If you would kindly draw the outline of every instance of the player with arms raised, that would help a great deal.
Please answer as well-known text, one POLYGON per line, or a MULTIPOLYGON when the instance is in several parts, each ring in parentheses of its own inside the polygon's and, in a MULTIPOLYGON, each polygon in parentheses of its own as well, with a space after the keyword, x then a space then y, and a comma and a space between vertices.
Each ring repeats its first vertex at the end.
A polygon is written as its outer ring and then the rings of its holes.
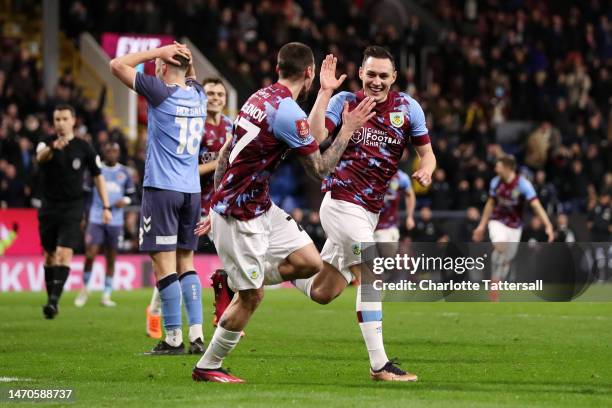
POLYGON ((184 354, 181 324, 181 292, 189 319, 190 353, 200 353, 204 350, 202 324, 201 285, 194 268, 193 255, 199 238, 193 233, 200 216, 200 186, 198 174, 198 155, 206 114, 206 96, 200 84, 196 81, 190 51, 183 45, 176 43, 162 48, 130 54, 113 59, 110 63, 111 72, 126 85, 145 97, 148 103, 148 135, 143 197, 141 206, 140 249, 150 254, 161 300, 166 336, 149 354, 184 354), (135 66, 155 58, 155 77, 137 73, 135 66))
MULTIPOLYGON (((431 146, 423 111, 419 104, 408 95, 389 90, 397 76, 393 57, 385 48, 370 45, 365 51, 359 74, 364 89, 355 93, 341 92, 332 97, 333 92, 345 78, 335 78, 335 60, 327 61, 321 72, 321 89, 310 116, 312 132, 319 144, 345 122, 341 114, 345 103, 351 109, 368 97, 377 102, 374 108, 375 116, 370 119, 354 133, 328 184, 329 188, 321 205, 320 213, 322 225, 328 237, 321 254, 326 267, 310 279, 295 280, 295 286, 316 302, 326 304, 336 298, 353 279, 360 279, 361 264, 368 260, 361 258, 361 242, 375 242, 375 232, 390 180, 397 173, 399 161, 408 144, 412 143, 420 159, 419 169, 411 176, 423 186, 429 186, 436 162, 431 146)), ((382 330, 382 305, 381 301, 363 302, 361 296, 361 288, 358 288, 356 303, 357 318, 370 357, 370 374, 372 379, 382 381, 416 381, 418 376, 403 371, 387 358, 383 343, 382 330)))
MULTIPOLYGON (((290 43, 283 46, 278 54, 279 81, 253 94, 242 107, 235 122, 232 142, 222 149, 215 175, 216 190, 211 203, 210 221, 213 240, 228 275, 230 286, 238 293, 223 314, 206 352, 193 369, 192 378, 199 381, 232 382, 244 382, 221 368, 223 359, 235 348, 246 325, 263 298, 264 276, 272 270, 291 269, 292 276, 285 275, 285 279, 305 278, 311 276, 321 269, 322 263, 319 253, 309 236, 289 215, 272 203, 269 193, 269 180, 274 169, 289 151, 294 152, 308 173, 320 179, 326 176, 336 165, 354 131, 372 116, 373 103, 367 98, 349 114, 346 105, 342 112, 344 124, 333 144, 321 156, 317 143, 310 133, 307 117, 295 101, 310 90, 314 78, 315 68, 313 52, 309 47, 300 43, 290 43)), ((205 231, 204 225, 198 233, 205 231)))
MULTIPOLYGON (((513 156, 507 155, 499 158, 495 166, 496 177, 491 180, 488 199, 485 205, 479 224, 473 233, 473 241, 482 241, 486 226, 488 226, 489 236, 494 245, 491 257, 492 267, 491 281, 496 282, 504 280, 508 274, 512 260, 516 254, 521 237, 523 212, 525 201, 529 203, 534 212, 544 223, 549 242, 554 241, 554 230, 547 214, 537 197, 534 187, 526 178, 516 173, 516 161, 513 156)), ((498 301, 498 291, 491 291, 490 296, 492 301, 498 301)))

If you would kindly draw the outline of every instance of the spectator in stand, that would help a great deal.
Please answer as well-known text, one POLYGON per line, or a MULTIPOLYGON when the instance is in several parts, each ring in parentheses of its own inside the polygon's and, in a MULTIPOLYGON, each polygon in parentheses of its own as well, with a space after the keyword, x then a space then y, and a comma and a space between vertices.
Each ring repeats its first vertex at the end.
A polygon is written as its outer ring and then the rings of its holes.
POLYGON ((446 173, 441 167, 435 170, 432 183, 430 190, 431 200, 431 208, 434 210, 447 210, 451 208, 453 200, 451 193, 451 189, 450 185, 446 179, 446 173))
POLYGON ((482 177, 475 178, 471 192, 471 198, 470 205, 478 208, 482 208, 486 202, 488 198, 488 192, 486 186, 485 179, 482 177))
POLYGON ((569 219, 567 215, 562 213, 557 216, 557 226, 555 230, 555 242, 576 242, 576 238, 575 234, 569 225, 569 219))
POLYGON ((413 242, 437 242, 446 238, 446 235, 432 218, 432 210, 428 207, 422 207, 420 213, 420 217, 417 219, 414 230, 412 230, 413 242))
POLYGON ((476 207, 467 207, 466 218, 462 222, 458 232, 459 242, 472 242, 473 233, 479 223, 480 219, 480 210, 476 207))
POLYGON ((559 201, 557 195, 557 191, 555 187, 552 183, 547 182, 546 177, 546 172, 542 170, 538 170, 535 175, 534 186, 537 195, 548 214, 553 214, 558 212, 558 207, 559 201))
POLYGON ((612 206, 610 198, 610 191, 604 191, 599 197, 597 205, 589 212, 587 225, 591 235, 591 242, 610 242, 612 235, 612 206))
POLYGON ((548 240, 543 224, 540 218, 534 215, 522 232, 521 238, 521 242, 547 242, 548 240))

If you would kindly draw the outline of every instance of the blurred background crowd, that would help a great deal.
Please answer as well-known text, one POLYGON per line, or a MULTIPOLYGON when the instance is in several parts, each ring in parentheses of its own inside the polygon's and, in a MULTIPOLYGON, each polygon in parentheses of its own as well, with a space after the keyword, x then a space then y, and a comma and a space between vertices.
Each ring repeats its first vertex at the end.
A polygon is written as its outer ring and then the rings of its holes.
MULTIPOLYGON (((260 1, 218 0, 179 0, 171 2, 156 0, 61 0, 61 28, 67 37, 76 40, 85 30, 98 37, 104 32, 166 33, 190 38, 240 89, 240 103, 252 92, 275 81, 275 52, 287 41, 301 41, 314 48, 318 62, 328 52, 339 58, 339 72, 348 73, 343 89, 354 91, 360 89, 358 74, 362 51, 369 43, 387 46, 394 55, 398 66, 397 90, 409 93, 422 104, 438 162, 433 184, 427 191, 417 189, 417 228, 402 235, 425 241, 451 239, 469 240, 487 196, 495 158, 502 152, 515 154, 523 172, 533 183, 545 208, 556 222, 560 241, 573 238, 570 221, 575 214, 590 227, 587 239, 610 241, 610 196, 612 192, 612 13, 611 1, 448 0, 411 2, 419 12, 392 23, 382 10, 393 10, 393 1, 337 0, 264 0, 260 1)), ((3 35, 0 39, 0 206, 5 207, 29 207, 38 205, 37 167, 32 154, 41 137, 52 133, 51 114, 56 103, 68 102, 78 110, 77 136, 91 140, 96 148, 108 140, 120 142, 123 162, 131 167, 138 187, 143 179, 145 134, 132 144, 104 113, 105 90, 94 98, 85 98, 70 71, 64 72, 54 92, 48 95, 41 84, 41 61, 35 50, 23 47, 18 37, 3 35)), ((304 224, 316 241, 325 239, 316 212, 320 199, 318 183, 308 180, 299 167, 289 160, 279 168, 271 189, 274 200, 304 224)), ((132 212, 126 221, 127 250, 134 248, 138 215, 132 212)), ((542 239, 542 228, 534 218, 525 230, 525 239, 542 239)), ((11 12, 22 13, 32 2, 14 0, 11 12)), ((400 166, 409 173, 414 167, 414 153, 400 166)), ((0 21, 3 34, 8 21, 0 21)), ((303 105, 308 111, 312 98, 303 105)))

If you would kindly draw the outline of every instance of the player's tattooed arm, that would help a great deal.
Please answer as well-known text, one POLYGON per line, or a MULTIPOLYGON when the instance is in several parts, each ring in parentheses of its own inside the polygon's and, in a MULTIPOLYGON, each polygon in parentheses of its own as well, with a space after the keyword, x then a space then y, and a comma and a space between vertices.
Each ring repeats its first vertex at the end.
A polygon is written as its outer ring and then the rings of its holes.
POLYGON ((325 112, 327 108, 334 91, 343 83, 346 78, 346 74, 342 74, 339 78, 336 78, 336 70, 337 58, 330 54, 323 60, 320 71, 320 88, 315 102, 309 116, 308 120, 312 135, 319 144, 323 142, 328 136, 328 132, 325 126, 325 112))
POLYGON ((322 155, 318 150, 307 156, 302 156, 300 159, 302 164, 309 175, 316 179, 322 179, 335 169, 339 160, 342 156, 354 132, 375 115, 372 111, 376 102, 370 98, 365 98, 356 108, 349 112, 348 107, 348 103, 344 103, 343 118, 343 125, 337 137, 327 150, 322 155))
POLYGON ((214 177, 214 186, 215 190, 218 188, 224 175, 226 172, 229 165, 229 161, 230 149, 229 147, 230 143, 230 139, 228 139, 223 146, 219 152, 219 156, 215 170, 214 177))

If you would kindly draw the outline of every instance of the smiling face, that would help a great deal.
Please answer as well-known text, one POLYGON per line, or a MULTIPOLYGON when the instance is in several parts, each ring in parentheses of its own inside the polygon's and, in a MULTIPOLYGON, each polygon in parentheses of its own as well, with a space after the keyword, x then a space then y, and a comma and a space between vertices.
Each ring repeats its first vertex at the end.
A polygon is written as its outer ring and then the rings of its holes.
POLYGON ((365 95, 372 98, 378 103, 384 102, 386 99, 390 90, 391 85, 396 81, 397 73, 394 69, 392 61, 386 58, 382 58, 368 57, 360 68, 359 71, 359 76, 361 80, 365 95))
POLYGON ((220 83, 208 83, 204 86, 204 90, 208 99, 207 111, 210 115, 220 113, 224 110, 227 102, 227 93, 225 87, 220 83))

